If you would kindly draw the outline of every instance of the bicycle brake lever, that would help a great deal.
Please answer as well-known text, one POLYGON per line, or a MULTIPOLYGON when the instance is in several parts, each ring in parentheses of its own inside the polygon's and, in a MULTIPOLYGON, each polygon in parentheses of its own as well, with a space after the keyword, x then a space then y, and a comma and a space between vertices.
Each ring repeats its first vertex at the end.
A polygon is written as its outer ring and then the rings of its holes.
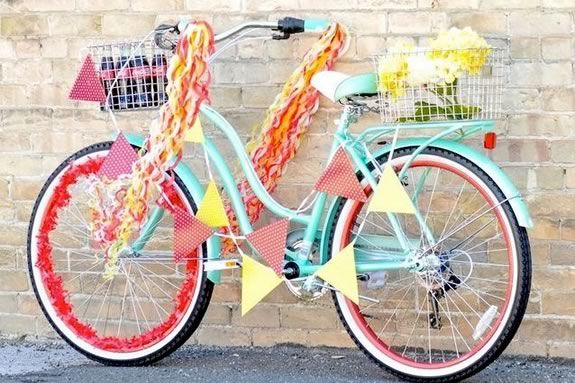
POLYGON ((285 40, 289 39, 291 35, 288 33, 282 32, 272 33, 272 39, 275 40, 285 40))

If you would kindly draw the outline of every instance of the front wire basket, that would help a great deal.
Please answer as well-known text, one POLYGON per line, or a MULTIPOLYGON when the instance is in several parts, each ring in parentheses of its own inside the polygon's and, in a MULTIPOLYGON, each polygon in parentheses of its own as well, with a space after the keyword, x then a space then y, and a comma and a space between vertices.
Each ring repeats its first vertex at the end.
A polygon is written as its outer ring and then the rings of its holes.
POLYGON ((507 80, 506 50, 498 48, 455 50, 435 50, 418 48, 408 51, 391 50, 375 59, 378 76, 379 102, 381 118, 384 123, 409 123, 456 120, 493 120, 502 118, 502 92, 507 80))
POLYGON ((125 41, 106 44, 92 45, 87 48, 95 63, 97 73, 100 78, 106 94, 106 101, 100 105, 102 110, 116 112, 152 109, 157 109, 167 101, 167 67, 174 52, 159 47, 154 40, 152 33, 141 41, 125 41))

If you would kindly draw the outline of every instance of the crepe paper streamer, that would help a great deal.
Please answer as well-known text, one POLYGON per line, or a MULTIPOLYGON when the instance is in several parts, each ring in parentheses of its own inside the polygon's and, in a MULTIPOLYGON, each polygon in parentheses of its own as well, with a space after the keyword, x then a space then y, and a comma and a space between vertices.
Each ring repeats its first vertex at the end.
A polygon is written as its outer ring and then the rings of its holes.
POLYGON ((359 182, 351 163, 343 147, 339 147, 328 166, 315 184, 314 189, 320 192, 325 192, 329 194, 335 195, 362 202, 368 201, 360 183, 359 182))
POLYGON ((123 134, 119 133, 116 139, 106 157, 98 173, 100 177, 104 176, 110 179, 114 179, 121 175, 131 173, 133 164, 138 160, 138 156, 134 148, 129 143, 123 134))
POLYGON ((263 227, 247 235, 246 238, 278 276, 283 275, 283 265, 287 233, 289 226, 289 219, 283 219, 263 227))
POLYGON ((94 62, 91 55, 87 55, 84 60, 81 68, 75 80, 69 95, 69 99, 77 101, 87 101, 103 103, 106 99, 106 95, 101 81, 95 69, 94 62))
POLYGON ((228 226, 229 222, 226 213, 223 202, 214 181, 210 181, 206 190, 206 192, 201 202, 196 215, 197 218, 206 225, 214 228, 228 226))
POLYGON ((197 248, 201 246, 213 233, 212 229, 204 224, 202 222, 182 208, 176 207, 174 209, 174 246, 175 262, 177 263, 184 259, 188 258, 190 254, 193 254, 197 248))
POLYGON ((391 165, 387 164, 384 168, 383 173, 380 179, 368 208, 368 212, 383 212, 396 213, 415 214, 416 212, 415 208, 411 199, 404 188, 391 165))
POLYGON ((192 126, 197 117, 200 105, 208 99, 208 90, 211 78, 208 68, 208 60, 214 50, 214 38, 212 29, 206 22, 191 22, 181 35, 168 68, 168 103, 164 104, 160 110, 160 118, 150 127, 150 134, 146 141, 138 161, 134 164, 130 178, 131 182, 123 195, 114 206, 104 208, 110 213, 102 215, 108 220, 96 224, 105 227, 121 222, 114 231, 114 235, 106 249, 105 278, 111 279, 117 274, 119 254, 128 246, 130 240, 141 228, 148 217, 149 201, 153 192, 159 188, 169 172, 178 164, 182 157, 182 150, 186 133, 192 126))
POLYGON ((259 263, 249 256, 243 254, 242 259, 242 280, 241 303, 241 315, 243 316, 248 313, 251 309, 279 285, 282 283, 283 279, 277 276, 275 272, 270 268, 259 263))
POLYGON ((353 302, 357 304, 359 303, 357 280, 354 250, 354 242, 351 242, 334 257, 319 269, 315 274, 340 292, 353 302))
POLYGON ((187 130, 184 139, 187 142, 200 143, 200 144, 204 143, 204 138, 203 129, 199 117, 197 117, 191 129, 187 130))
MULTIPOLYGON (((282 90, 268 110, 264 121, 254 129, 251 140, 247 147, 253 165, 263 185, 269 193, 274 191, 280 178, 285 171, 288 163, 295 155, 303 137, 311 123, 311 119, 318 109, 319 105, 319 94, 311 85, 311 78, 318 72, 331 69, 338 58, 343 55, 347 46, 347 33, 341 24, 333 23, 313 45, 304 57, 301 63, 290 76, 284 85, 282 90)), ((245 178, 237 187, 243 195, 247 213, 252 223, 258 220, 264 205, 257 199, 245 178)), ((232 207, 228 205, 227 209, 233 229, 237 231, 237 222, 234 216, 232 207)), ((224 252, 231 252, 234 248, 233 242, 227 241, 224 247, 224 252)))

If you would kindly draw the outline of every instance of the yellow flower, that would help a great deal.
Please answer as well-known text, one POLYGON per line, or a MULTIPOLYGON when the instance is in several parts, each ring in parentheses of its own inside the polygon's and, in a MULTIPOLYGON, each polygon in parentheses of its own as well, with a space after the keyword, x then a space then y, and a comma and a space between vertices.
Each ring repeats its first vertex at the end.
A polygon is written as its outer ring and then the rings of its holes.
POLYGON ((450 83, 454 77, 457 78, 462 72, 466 72, 472 75, 478 75, 485 64, 490 53, 491 49, 488 43, 474 31, 470 28, 459 29, 454 27, 447 31, 442 32, 438 34, 437 38, 430 41, 431 50, 429 54, 430 58, 437 60, 441 71, 445 74, 445 82, 450 83))
POLYGON ((406 79, 409 74, 409 66, 406 54, 413 49, 413 46, 407 43, 400 43, 391 49, 387 55, 382 57, 378 63, 379 87, 382 91, 388 92, 393 99, 397 99, 405 94, 406 86, 406 79))

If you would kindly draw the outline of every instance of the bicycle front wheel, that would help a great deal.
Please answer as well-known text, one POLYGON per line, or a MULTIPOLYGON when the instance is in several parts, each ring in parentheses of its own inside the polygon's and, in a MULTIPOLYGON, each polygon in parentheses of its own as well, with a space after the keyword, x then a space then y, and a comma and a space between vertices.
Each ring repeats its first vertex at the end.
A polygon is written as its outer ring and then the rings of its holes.
MULTIPOLYGON (((405 379, 421 382, 445 382, 458 381, 479 371, 500 355, 511 340, 520 324, 527 305, 531 278, 530 249, 526 230, 518 225, 516 218, 504 195, 491 178, 476 165, 456 153, 437 148, 428 148, 412 162, 401 180, 421 215, 424 225, 412 215, 396 215, 399 221, 392 223, 401 228, 417 266, 360 274, 358 285, 360 294, 372 300, 360 299, 360 304, 356 305, 339 293, 333 294, 337 309, 347 331, 362 350, 385 369, 405 379), (424 226, 428 228, 433 240, 425 233, 424 226)), ((397 260, 400 251, 390 217, 382 213, 367 213, 367 204, 340 198, 331 232, 330 256, 334 256, 354 239, 357 263, 397 260)), ((391 163, 397 172, 402 169, 416 148, 397 150, 391 163)), ((366 186, 366 193, 371 197, 371 189, 366 186)), ((382 165, 388 158, 379 158, 382 165)))
MULTIPOLYGON (((33 287, 44 314, 57 333, 71 345, 91 359, 111 365, 132 366, 148 364, 163 358, 184 343, 198 326, 207 308, 213 287, 203 271, 203 256, 206 252, 205 246, 201 246, 178 263, 174 262, 172 215, 166 212, 157 224, 153 234, 143 249, 137 253, 120 256, 117 275, 110 279, 104 278, 105 250, 95 243, 91 235, 90 201, 93 197, 87 192, 111 147, 112 141, 87 147, 68 158, 51 175, 42 189, 34 207, 28 233, 28 265, 33 287)), ((180 179, 176 175, 173 182, 166 182, 158 193, 168 196, 173 205, 194 214, 196 204, 180 179)), ((97 197, 105 199, 116 198, 116 190, 104 190, 97 197)), ((151 211, 156 207, 153 197, 151 211)))

